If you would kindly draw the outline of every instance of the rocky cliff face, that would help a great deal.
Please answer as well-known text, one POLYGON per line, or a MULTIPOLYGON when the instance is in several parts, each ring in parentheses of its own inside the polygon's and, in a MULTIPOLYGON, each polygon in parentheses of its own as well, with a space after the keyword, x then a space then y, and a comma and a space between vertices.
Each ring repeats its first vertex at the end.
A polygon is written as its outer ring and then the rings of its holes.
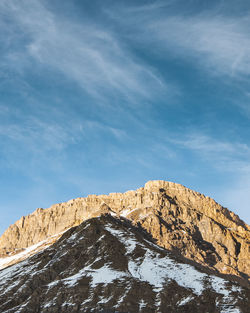
POLYGON ((2 256, 17 252, 27 247, 79 224, 83 221, 108 212, 114 215, 128 219, 136 226, 146 230, 155 240, 158 245, 172 251, 179 255, 220 273, 238 277, 246 282, 249 281, 250 271, 250 227, 240 220, 238 216, 218 204, 212 199, 178 184, 162 181, 149 181, 144 188, 124 193, 115 193, 107 195, 91 195, 85 198, 79 198, 63 203, 54 205, 47 209, 38 209, 33 213, 21 219, 9 227, 0 239, 0 252, 2 256))
POLYGON ((154 244, 151 235, 141 228, 135 227, 128 220, 107 215, 91 219, 78 226, 70 229, 53 245, 26 260, 0 271, 0 313, 61 313, 65 312, 94 313, 132 313, 136 312, 145 313, 165 312, 172 313, 196 313, 200 312, 219 313, 248 313, 250 302, 249 290, 235 283, 227 281, 219 277, 199 271, 194 267, 181 261, 179 257, 154 244))

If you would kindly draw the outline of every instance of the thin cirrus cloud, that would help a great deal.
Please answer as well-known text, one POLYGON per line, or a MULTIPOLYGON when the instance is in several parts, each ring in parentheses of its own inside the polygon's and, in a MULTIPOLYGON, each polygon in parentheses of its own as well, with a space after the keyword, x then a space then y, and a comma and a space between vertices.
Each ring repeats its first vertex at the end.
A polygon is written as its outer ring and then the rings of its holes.
POLYGON ((207 70, 214 74, 223 74, 231 76, 246 75, 250 74, 250 41, 246 26, 249 26, 246 18, 241 18, 233 19, 229 17, 225 17, 221 16, 213 17, 201 14, 193 17, 171 17, 149 23, 148 27, 148 31, 155 34, 163 48, 177 50, 183 56, 191 58, 196 61, 198 60, 200 66, 205 66, 207 70))
MULTIPOLYGON (((90 104, 95 106, 99 103, 109 104, 117 96, 122 104, 124 100, 133 105, 141 100, 150 100, 171 91, 167 85, 158 74, 156 70, 138 60, 121 41, 117 38, 116 34, 103 27, 98 26, 84 17, 78 23, 70 17, 63 16, 46 5, 46 1, 34 0, 7 1, 3 0, 0 4, 0 40, 1 46, 0 75, 3 79, 1 84, 7 84, 9 89, 22 93, 23 103, 19 103, 19 108, 14 115, 10 104, 2 102, 0 109, 0 117, 9 119, 7 125, 1 124, 0 129, 0 136, 7 139, 2 142, 2 154, 5 150, 6 155, 14 155, 11 150, 19 146, 25 156, 28 150, 31 156, 39 161, 43 158, 40 147, 45 155, 50 152, 63 154, 71 144, 77 144, 83 140, 84 136, 93 137, 98 137, 97 133, 109 134, 112 140, 120 140, 126 137, 126 131, 109 123, 93 120, 86 114, 78 114, 71 110, 71 104, 65 105, 66 111, 62 114, 60 104, 55 104, 53 99, 49 102, 59 110, 52 113, 52 109, 40 99, 32 100, 39 91, 39 85, 34 87, 29 85, 29 77, 34 77, 33 72, 46 81, 47 69, 56 71, 57 75, 50 77, 62 81, 64 77, 80 87, 86 93, 95 98, 90 104), (39 114, 39 107, 48 106, 48 113, 49 119, 43 114, 39 114), (24 108, 31 102, 28 116, 24 108)), ((123 112, 128 120, 130 112, 123 112)), ((85 98, 83 93, 83 102, 85 106, 85 98)))
POLYGON ((107 93, 124 97, 125 100, 129 100, 134 102, 138 99, 149 99, 167 91, 168 87, 155 70, 145 64, 140 63, 122 43, 117 38, 114 33, 99 27, 86 19, 78 23, 54 13, 43 5, 41 1, 37 0, 33 1, 26 0, 18 1, 7 1, 3 0, 0 4, 1 10, 8 22, 2 28, 2 39, 4 36, 4 32, 9 26, 11 21, 12 29, 8 30, 9 34, 8 38, 12 38, 6 47, 5 55, 3 63, 8 66, 23 71, 22 67, 26 68, 34 63, 54 69, 74 81, 90 95, 96 97, 102 97, 107 93), (16 42, 20 43, 16 48, 16 42))
MULTIPOLYGON (((97 136, 101 133, 106 133, 119 141, 127 136, 124 130, 106 125, 96 121, 87 120, 67 119, 65 115, 62 115, 63 121, 59 120, 51 122, 50 120, 45 121, 45 120, 31 115, 22 119, 19 118, 19 122, 13 123, 9 122, 7 125, 3 124, 0 125, 0 138, 6 138, 16 145, 19 144, 25 148, 25 150, 37 156, 41 157, 42 154, 46 154, 52 151, 61 152, 67 148, 71 144, 77 144, 83 140, 87 136, 97 136)), ((20 113, 17 109, 17 114, 20 113)))
POLYGON ((184 13, 189 8, 180 9, 180 7, 174 9, 175 1, 167 1, 165 4, 161 2, 157 2, 153 5, 127 8, 123 10, 117 9, 117 12, 109 11, 110 16, 127 26, 128 20, 132 30, 129 36, 136 41, 143 45, 146 43, 155 47, 154 52, 160 51, 162 57, 163 50, 167 58, 171 56, 174 57, 178 56, 194 63, 201 68, 207 70, 210 74, 217 75, 225 75, 238 78, 245 78, 250 72, 250 40, 248 31, 250 24, 250 20, 248 12, 237 16, 229 15, 219 3, 211 9, 200 9, 198 13, 194 12, 184 13))
MULTIPOLYGON (((40 167, 46 164, 47 168, 55 169, 56 167, 60 166, 61 159, 65 158, 65 151, 70 144, 75 144, 80 135, 80 132, 76 125, 73 126, 66 122, 62 125, 58 121, 53 123, 31 115, 26 117, 17 116, 12 120, 8 120, 8 123, 1 123, 0 128, 1 152, 1 161, 4 165, 1 163, 1 168, 6 168, 25 173, 26 176, 32 176, 34 168, 40 167)), ((17 114, 21 111, 17 110, 17 114)))
POLYGON ((233 172, 240 176, 250 172, 250 146, 245 143, 226 141, 220 140, 201 133, 190 133, 183 138, 179 139, 173 137, 169 139, 169 142, 177 147, 180 147, 188 150, 197 153, 213 167, 226 172, 233 172))

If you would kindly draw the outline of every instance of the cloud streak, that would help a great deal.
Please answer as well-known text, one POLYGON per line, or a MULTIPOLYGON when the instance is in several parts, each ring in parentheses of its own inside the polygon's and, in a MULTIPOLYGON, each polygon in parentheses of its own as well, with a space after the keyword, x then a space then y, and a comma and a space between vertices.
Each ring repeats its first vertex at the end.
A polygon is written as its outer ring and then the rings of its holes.
MULTIPOLYGON (((72 80, 88 93, 92 96, 101 98, 108 93, 114 96, 119 96, 127 100, 135 102, 138 99, 151 99, 168 90, 167 86, 160 76, 157 71, 136 59, 127 48, 119 41, 114 33, 98 26, 86 19, 78 23, 54 13, 51 9, 46 8, 41 1, 35 0, 7 1, 3 0, 0 4, 1 12, 11 21, 12 27, 9 38, 12 38, 6 48, 4 62, 16 70, 23 66, 24 67, 38 65, 46 66, 60 72, 69 79, 72 80), (18 38, 19 44, 18 49, 15 49, 15 42, 18 38)), ((9 23, 3 26, 2 39, 6 29, 9 28, 9 23)))
POLYGON ((250 146, 245 143, 236 142, 230 141, 226 141, 220 140, 198 132, 199 133, 191 133, 184 136, 176 138, 172 137, 169 141, 170 143, 182 148, 196 153, 200 156, 213 167, 223 171, 229 172, 233 172, 239 174, 244 174, 250 172, 250 146))
POLYGON ((200 66, 205 66, 207 70, 213 74, 222 74, 231 76, 246 75, 250 74, 250 41, 247 29, 250 24, 246 21, 250 18, 239 18, 235 19, 221 16, 211 16, 208 14, 200 14, 192 17, 171 17, 149 23, 148 27, 148 31, 155 35, 159 42, 162 42, 163 48, 168 49, 172 49, 183 57, 188 57, 192 59, 196 62, 198 61, 200 66))
POLYGON ((244 15, 236 16, 230 15, 225 13, 226 9, 219 5, 215 7, 197 12, 188 12, 188 4, 182 11, 178 6, 178 10, 174 9, 175 2, 169 1, 164 5, 161 1, 152 6, 152 5, 137 7, 121 10, 117 9, 116 13, 109 13, 117 22, 122 21, 123 25, 131 24, 129 37, 137 43, 145 45, 153 52, 158 53, 162 56, 164 52, 167 58, 171 56, 173 58, 180 57, 200 68, 204 69, 212 75, 224 75, 234 78, 246 78, 250 73, 250 40, 248 31, 250 24, 250 17, 248 11, 244 15), (154 46, 154 50, 150 49, 154 46))
MULTIPOLYGON (((6 126, 3 122, 0 126, 0 136, 3 140, 2 149, 3 153, 3 146, 6 139, 13 145, 21 145, 26 150, 40 157, 54 151, 54 152, 61 153, 70 145, 82 144, 87 137, 90 138, 107 134, 107 136, 111 137, 115 140, 122 140, 127 137, 126 131, 115 127, 112 127, 103 123, 86 119, 67 119, 67 115, 62 115, 61 118, 53 121, 49 120, 45 121, 33 115, 24 117, 26 119, 20 119, 16 122, 10 120, 6 126)), ((17 119, 20 113, 18 110, 15 114, 17 119)))

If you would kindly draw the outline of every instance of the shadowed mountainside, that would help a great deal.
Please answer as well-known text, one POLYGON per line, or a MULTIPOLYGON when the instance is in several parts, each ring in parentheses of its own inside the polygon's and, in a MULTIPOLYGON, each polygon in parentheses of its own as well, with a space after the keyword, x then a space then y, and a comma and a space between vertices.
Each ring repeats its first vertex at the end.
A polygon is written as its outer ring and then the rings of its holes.
POLYGON ((236 283, 230 282, 219 277, 202 272, 190 265, 183 263, 178 257, 153 243, 150 239, 150 235, 141 228, 135 227, 126 219, 119 219, 107 214, 97 218, 90 219, 64 233, 60 239, 48 248, 25 260, 0 271, 0 312, 5 313, 43 313, 76 312, 113 313, 117 312, 130 313, 136 312, 147 313, 163 312, 176 313, 192 312, 227 313, 247 313, 250 305, 249 291, 236 283))

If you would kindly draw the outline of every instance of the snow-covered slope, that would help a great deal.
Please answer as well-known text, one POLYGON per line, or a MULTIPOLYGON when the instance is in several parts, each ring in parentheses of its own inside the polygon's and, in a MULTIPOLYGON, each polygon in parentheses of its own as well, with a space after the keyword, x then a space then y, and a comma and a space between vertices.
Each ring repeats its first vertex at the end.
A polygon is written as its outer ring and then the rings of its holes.
POLYGON ((35 254, 43 250, 51 245, 57 241, 62 235, 65 231, 52 236, 51 236, 46 239, 24 249, 21 252, 13 254, 7 257, 0 258, 0 270, 17 263, 22 261, 35 254))
POLYGON ((171 253, 155 245, 146 233, 133 227, 127 220, 119 220, 112 216, 108 215, 86 221, 79 226, 68 230, 54 245, 19 263, 11 266, 0 271, 0 313, 43 312, 143 312, 147 313, 154 312, 196 312, 247 313, 250 306, 249 290, 219 277, 199 271, 191 265, 183 263, 171 253))

